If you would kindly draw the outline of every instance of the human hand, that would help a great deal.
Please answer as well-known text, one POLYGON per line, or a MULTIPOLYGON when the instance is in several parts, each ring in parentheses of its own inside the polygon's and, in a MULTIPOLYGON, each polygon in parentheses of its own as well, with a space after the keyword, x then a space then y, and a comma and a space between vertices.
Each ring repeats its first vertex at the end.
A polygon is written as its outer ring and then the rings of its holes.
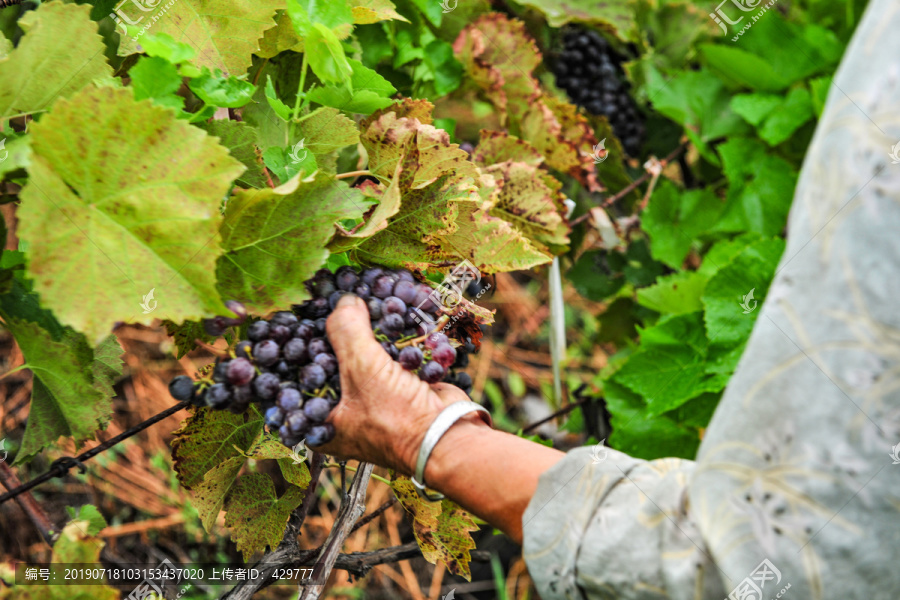
POLYGON ((439 412, 448 404, 469 398, 461 389, 447 383, 427 384, 391 358, 374 337, 366 304, 356 296, 348 295, 341 299, 327 321, 327 334, 340 368, 342 399, 329 418, 336 430, 336 436, 331 442, 315 449, 346 459, 356 459, 385 466, 407 475, 413 474, 419 447, 426 431, 439 412))

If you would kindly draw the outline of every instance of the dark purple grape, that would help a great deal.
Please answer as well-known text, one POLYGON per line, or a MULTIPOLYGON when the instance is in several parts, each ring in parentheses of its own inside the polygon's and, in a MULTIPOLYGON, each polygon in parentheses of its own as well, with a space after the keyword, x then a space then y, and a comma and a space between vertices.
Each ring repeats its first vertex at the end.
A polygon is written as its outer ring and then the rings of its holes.
POLYGON ((469 352, 467 352, 464 346, 463 346, 456 349, 457 353, 456 359, 451 367, 456 368, 464 368, 468 366, 469 362, 469 352))
POLYGON ((419 371, 419 377, 424 381, 431 384, 440 382, 444 377, 446 372, 443 366, 435 361, 428 361, 422 365, 419 371))
POLYGON ((292 434, 296 436, 303 436, 309 430, 310 424, 308 416, 301 410, 294 410, 287 415, 285 419, 285 423, 292 434))
POLYGON ((414 346, 407 346, 400 350, 398 359, 402 367, 407 370, 413 371, 421 365, 423 357, 422 351, 418 348, 414 346))
POLYGON ((306 344, 302 338, 292 338, 286 342, 282 349, 283 356, 288 362, 296 364, 304 363, 308 360, 308 356, 306 344))
POLYGON ((370 285, 373 297, 384 299, 391 295, 393 291, 394 281, 389 275, 383 275, 376 279, 373 285, 370 285))
POLYGON ((341 387, 339 374, 335 374, 328 382, 328 385, 331 389, 331 395, 333 399, 339 399, 341 387))
POLYGON ((272 366, 278 362, 280 355, 280 349, 278 343, 273 340, 263 340, 255 345, 253 351, 253 357, 257 364, 266 367, 272 366))
POLYGON ((380 327, 384 333, 388 335, 395 334, 399 334, 404 328, 403 317, 395 313, 385 314, 380 322, 380 327))
POLYGON ((335 280, 336 284, 339 289, 345 291, 352 291, 359 281, 359 277, 352 268, 347 267, 343 267, 336 273, 335 280))
POLYGON ((236 356, 240 358, 250 359, 252 355, 252 348, 253 344, 247 340, 243 340, 236 343, 234 351, 236 356))
POLYGON ((296 390, 288 388, 289 389, 282 389, 278 394, 276 404, 287 414, 299 408, 302 404, 303 399, 301 393, 296 390))
POLYGON ((204 319, 203 324, 204 330, 209 336, 216 337, 222 336, 228 327, 229 325, 226 317, 218 316, 210 319, 204 319))
POLYGON ((435 300, 434 290, 425 284, 419 284, 417 287, 416 297, 414 301, 414 306, 426 313, 434 314, 438 311, 439 305, 435 300))
POLYGON ((218 383, 222 383, 226 382, 226 374, 228 363, 228 361, 222 361, 216 363, 212 373, 212 378, 214 382, 218 383))
POLYGON ((227 382, 235 386, 240 386, 247 385, 253 378, 256 374, 253 364, 245 358, 237 358, 227 363, 226 376, 227 382))
POLYGON ((298 325, 294 333, 295 337, 307 341, 316 335, 316 329, 315 322, 309 319, 303 319, 298 325))
POLYGON ((303 412, 309 420, 315 423, 321 423, 325 421, 330 413, 331 407, 327 399, 322 397, 314 397, 306 400, 306 401, 303 407, 303 412))
POLYGON ((269 320, 272 325, 281 325, 289 328, 293 328, 298 324, 299 320, 296 315, 289 311, 280 311, 273 314, 269 320))
POLYGON ((221 410, 227 408, 231 401, 231 392, 227 386, 223 383, 216 383, 208 388, 206 396, 206 402, 208 406, 216 410, 221 410))
POLYGON ((283 344, 292 337, 292 329, 283 325, 275 325, 270 328, 270 333, 271 339, 278 343, 279 345, 283 344))
POLYGON ((407 304, 412 304, 415 302, 417 295, 417 287, 415 283, 404 280, 400 280, 395 285, 393 289, 393 295, 397 297, 407 304))
POLYGON ((399 356, 399 351, 393 343, 387 342, 381 342, 381 345, 393 360, 398 360, 399 356))
POLYGON ((407 310, 407 306, 405 302, 396 296, 390 296, 383 300, 383 312, 386 314, 392 314, 404 315, 407 310))
POLYGON ((191 404, 198 407, 206 407, 206 396, 207 388, 203 387, 199 385, 194 385, 191 397, 191 404))
POLYGON ((367 301, 367 305, 369 312, 371 320, 376 321, 382 318, 383 314, 383 301, 377 298, 373 297, 367 301))
POLYGON ((308 317, 315 319, 326 317, 330 312, 330 308, 327 297, 318 297, 310 301, 308 307, 308 317))
POLYGON ((444 343, 439 345, 432 350, 431 354, 433 361, 437 362, 445 368, 449 368, 454 362, 456 358, 456 352, 454 348, 448 344, 444 343))
POLYGON ((337 290, 329 296, 328 301, 329 299, 329 305, 332 311, 336 308, 338 302, 339 302, 340 298, 347 294, 348 292, 341 290, 337 290))
POLYGON ((311 339, 307 345, 308 355, 312 358, 323 353, 330 353, 331 349, 330 346, 325 338, 317 337, 311 339))
POLYGON ((306 436, 306 443, 310 446, 319 446, 328 443, 334 438, 335 430, 333 426, 329 423, 324 423, 322 424, 311 427, 306 436))
POLYGON ((168 387, 170 393, 174 399, 181 401, 190 400, 193 394, 194 382, 188 375, 180 375, 171 380, 168 387))
POLYGON ((279 428, 284 422, 285 414, 280 407, 275 406, 266 410, 265 415, 265 424, 271 428, 279 428))
POLYGON ((319 336, 323 336, 326 334, 327 322, 327 318, 323 317, 321 318, 317 318, 314 323, 315 323, 316 332, 319 336))
POLYGON ((367 269, 362 273, 361 277, 361 281, 365 284, 372 288, 374 283, 376 279, 384 274, 383 269, 375 267, 367 269))
POLYGON ((260 320, 253 323, 248 327, 247 334, 250 341, 255 342, 259 342, 268 338, 270 327, 268 322, 260 320))
POLYGON ((255 378, 252 385, 255 394, 262 400, 272 400, 281 390, 280 381, 278 376, 272 373, 262 373, 255 378))
POLYGON ((405 269, 397 269, 393 271, 393 272, 397 279, 398 282, 404 280, 415 284, 415 279, 409 271, 405 269))
POLYGON ((371 296, 371 289, 367 284, 363 283, 359 283, 353 288, 353 293, 359 297, 364 300, 368 300, 371 296))
POLYGON ((277 373, 282 380, 290 380, 296 378, 297 374, 296 368, 285 361, 283 359, 277 363, 273 369, 274 372, 277 373))
POLYGON ((230 300, 225 302, 225 306, 234 314, 236 315, 235 319, 232 319, 238 322, 234 324, 240 324, 245 320, 247 316, 247 312, 245 306, 241 303, 235 300, 230 300))
POLYGON ((336 359, 332 354, 326 353, 320 353, 314 357, 314 362, 323 368, 327 377, 331 377, 338 373, 338 364, 336 359))
POLYGON ((337 289, 333 280, 329 272, 329 277, 316 278, 313 283, 311 291, 319 298, 326 298, 330 295, 337 289))
POLYGON ((297 436, 291 433, 290 429, 286 423, 279 428, 279 436, 282 442, 286 446, 292 447, 301 441, 301 436, 297 436))
POLYGON ((325 384, 326 378, 326 374, 324 369, 319 365, 314 363, 303 367, 301 374, 301 383, 305 389, 310 391, 319 389, 325 384))
POLYGON ((439 332, 435 332, 430 335, 425 339, 424 344, 424 348, 432 350, 438 346, 444 344, 449 344, 449 338, 444 334, 439 332))
POLYGON ((468 394, 471 390, 473 383, 471 377, 467 373, 463 372, 458 372, 455 385, 459 387, 468 394))
POLYGON ((249 384, 247 385, 242 385, 233 387, 232 390, 233 401, 240 404, 247 405, 254 400, 254 396, 252 388, 249 384))

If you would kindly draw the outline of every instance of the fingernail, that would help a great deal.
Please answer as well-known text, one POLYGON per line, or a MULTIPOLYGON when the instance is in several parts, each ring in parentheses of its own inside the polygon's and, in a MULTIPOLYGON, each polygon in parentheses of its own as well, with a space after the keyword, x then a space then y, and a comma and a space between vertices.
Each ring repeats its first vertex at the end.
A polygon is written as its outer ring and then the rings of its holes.
POLYGON ((361 299, 356 295, 351 293, 347 293, 342 296, 337 303, 336 308, 347 306, 357 306, 361 304, 361 299))

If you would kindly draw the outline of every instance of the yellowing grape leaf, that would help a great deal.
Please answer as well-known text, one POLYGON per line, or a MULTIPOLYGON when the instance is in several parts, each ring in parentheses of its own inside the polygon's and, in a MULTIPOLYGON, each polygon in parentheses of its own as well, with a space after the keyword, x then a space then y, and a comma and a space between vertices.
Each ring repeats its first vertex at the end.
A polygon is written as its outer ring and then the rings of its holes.
POLYGON ((299 179, 300 175, 278 188, 270 189, 239 191, 227 206, 222 232, 225 254, 219 259, 216 272, 223 297, 238 299, 246 305, 248 311, 263 314, 276 309, 284 309, 307 298, 308 292, 303 284, 328 258, 326 246, 334 235, 337 221, 346 218, 359 218, 364 212, 367 204, 358 190, 350 187, 344 182, 320 174, 312 181, 299 179))
POLYGON ((237 543, 237 549, 243 553, 245 561, 249 561, 254 552, 264 549, 267 545, 274 550, 281 541, 291 512, 301 504, 305 492, 296 486, 289 486, 281 498, 277 497, 274 483, 268 475, 260 473, 252 473, 243 476, 236 482, 225 504, 226 514, 225 523, 232 531, 232 539, 237 543))
POLYGON ((394 4, 389 0, 351 0, 350 3, 355 24, 369 24, 385 20, 397 20, 408 22, 410 21, 397 12, 394 4))
POLYGON ((50 333, 35 323, 14 318, 6 319, 6 326, 15 338, 33 376, 33 387, 28 424, 15 464, 20 464, 40 452, 44 447, 55 444, 60 436, 71 436, 77 445, 92 436, 96 430, 104 427, 111 415, 112 379, 120 373, 120 360, 121 348, 114 336, 110 336, 94 352, 83 336, 68 329, 57 342, 50 333))
POLYGON ((26 12, 18 22, 26 33, 17 47, 0 59, 0 118, 7 118, 13 115, 43 111, 58 97, 69 97, 80 89, 94 80, 110 80, 113 72, 106 61, 102 39, 97 32, 97 25, 89 19, 91 6, 51 2, 41 4, 36 10, 26 12))
POLYGON ((49 115, 32 125, 32 162, 29 180, 21 195, 19 237, 29 242, 28 272, 42 301, 62 322, 84 332, 92 342, 104 338, 115 321, 152 322, 156 317, 179 321, 226 313, 215 287, 214 266, 218 250, 219 205, 233 180, 245 170, 225 149, 199 129, 177 120, 172 112, 147 100, 136 102, 129 89, 89 88, 70 99, 57 101, 49 115), (76 129, 83 142, 73 143, 70 135, 76 129), (153 299, 142 301, 153 290, 153 299))
POLYGON ((640 37, 636 29, 634 21, 634 5, 633 0, 522 0, 522 4, 532 7, 545 15, 550 26, 559 27, 572 22, 581 23, 605 30, 622 40, 636 41, 640 37))
POLYGON ((359 140, 359 131, 354 121, 335 108, 327 107, 322 107, 312 112, 296 125, 296 135, 304 140, 304 147, 318 156, 334 153, 347 146, 357 144, 359 140))
MULTIPOLYGON (((149 33, 155 34, 166 33, 176 41, 188 44, 197 51, 197 57, 192 61, 195 65, 221 69, 225 74, 239 76, 246 72, 252 61, 251 55, 261 50, 259 41, 265 31, 273 27, 276 10, 284 8, 284 0, 179 0, 170 6, 161 2, 153 9, 146 11, 140 9, 138 3, 124 3, 119 10, 125 13, 123 17, 137 22, 136 29, 153 22, 149 33)), ((124 56, 140 52, 140 37, 120 36, 119 55, 124 56)))
POLYGON ((334 253, 338 253, 357 245, 362 238, 367 238, 384 229, 388 226, 388 219, 399 212, 401 204, 400 181, 400 173, 402 165, 398 162, 397 169, 387 189, 381 184, 367 186, 361 190, 366 196, 377 198, 378 203, 367 212, 359 226, 351 231, 346 231, 340 227, 328 250, 334 253))
POLYGON ((479 529, 470 514, 448 499, 437 502, 430 502, 421 498, 416 492, 412 482, 407 477, 396 477, 391 481, 391 486, 400 503, 412 518, 414 535, 424 557, 434 565, 439 559, 445 563, 449 572, 471 581, 470 562, 470 551, 477 546, 469 533, 479 529))
POLYGON ((528 142, 511 135, 505 132, 481 130, 479 143, 471 155, 471 160, 480 167, 484 167, 505 161, 511 160, 537 167, 544 161, 543 156, 528 142))
POLYGON ((221 145, 229 149, 231 156, 241 162, 247 169, 237 180, 238 184, 242 184, 246 187, 260 188, 268 185, 260 160, 257 155, 258 147, 258 141, 257 130, 246 123, 224 119, 215 119, 200 126, 209 134, 216 137, 221 145))

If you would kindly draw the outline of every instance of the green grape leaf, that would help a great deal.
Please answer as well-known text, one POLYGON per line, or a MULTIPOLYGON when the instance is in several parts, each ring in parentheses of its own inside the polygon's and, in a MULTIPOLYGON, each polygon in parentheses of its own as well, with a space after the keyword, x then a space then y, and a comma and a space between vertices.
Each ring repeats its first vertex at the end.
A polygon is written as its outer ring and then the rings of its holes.
POLYGON ((621 40, 635 41, 634 10, 633 3, 628 0, 605 0, 601 3, 594 0, 523 0, 522 4, 532 7, 545 15, 550 26, 557 27, 573 22, 580 23, 605 30, 621 40))
POLYGON ((650 249, 654 258, 676 269, 680 268, 686 256, 695 240, 714 226, 724 208, 724 203, 708 188, 685 191, 680 190, 668 180, 661 180, 641 218, 643 228, 650 238, 651 242, 650 249))
POLYGON ((89 19, 90 6, 53 2, 41 4, 36 10, 26 12, 18 21, 19 26, 26 32, 18 46, 0 59, 0 118, 46 110, 59 97, 68 97, 95 80, 110 81, 113 71, 106 62, 102 38, 97 32, 97 25, 89 19))
POLYGON ((443 13, 441 2, 433 2, 429 0, 410 0, 416 6, 431 24, 436 28, 440 28, 442 23, 443 13))
POLYGON ((19 169, 27 169, 31 163, 31 139, 29 135, 25 134, 16 135, 14 132, 6 131, 2 134, 6 137, 0 138, 0 155, 5 154, 5 159, 0 164, 0 182, 4 179, 7 173, 10 173, 19 169))
MULTIPOLYGON (((259 50, 259 41, 265 31, 275 25, 274 19, 276 10, 284 7, 283 0, 179 0, 170 6, 159 3, 156 11, 146 12, 139 9, 137 4, 125 3, 120 9, 129 20, 137 22, 136 28, 143 27, 152 22, 152 35, 168 34, 174 41, 190 44, 196 51, 196 57, 193 61, 197 66, 220 70, 226 74, 236 76, 244 74, 252 61, 252 54, 259 50)), ((146 35, 130 34, 121 36, 118 53, 121 57, 140 52, 146 35)))
POLYGON ((207 532, 212 531, 212 527, 223 508, 226 498, 237 480, 239 473, 246 463, 246 458, 242 456, 232 456, 213 467, 204 474, 202 481, 191 489, 191 500, 198 513, 202 525, 207 532))
POLYGON ((296 30, 302 38, 306 38, 312 33, 312 29, 317 23, 325 28, 332 31, 337 38, 342 39, 351 32, 354 16, 349 3, 345 1, 338 2, 315 0, 287 0, 287 13, 293 22, 296 30))
POLYGON ((211 343, 215 340, 206 333, 202 323, 197 321, 188 321, 178 324, 168 320, 163 321, 168 336, 173 336, 176 350, 175 354, 176 358, 182 357, 196 348, 197 344, 196 340, 200 340, 206 343, 211 343))
POLYGON ((726 265, 720 268, 708 283, 702 297, 702 301, 705 308, 705 321, 709 339, 719 344, 734 345, 748 338, 758 314, 756 307, 763 302, 785 246, 784 240, 777 238, 759 241, 746 247, 726 265), (744 299, 751 292, 753 297, 744 299))
POLYGON ((275 309, 284 309, 309 297, 304 283, 326 260, 328 252, 325 248, 335 233, 335 223, 342 219, 362 217, 365 206, 359 191, 342 182, 319 174, 314 181, 294 179, 277 188, 238 192, 228 204, 222 230, 224 253, 219 259, 216 270, 222 296, 238 299, 247 306, 248 311, 263 314, 275 309))
POLYGON ((307 98, 311 101, 326 106, 337 108, 348 112, 368 115, 376 110, 390 106, 395 102, 388 97, 397 91, 388 81, 375 71, 365 66, 360 62, 353 59, 347 59, 353 71, 350 80, 352 86, 327 86, 315 88, 307 93, 307 98))
POLYGON ((327 107, 322 107, 308 114, 301 122, 296 125, 296 135, 304 140, 304 146, 318 157, 332 154, 348 146, 357 144, 359 140, 359 131, 354 121, 335 108, 327 107))
POLYGON ((357 245, 361 239, 370 237, 388 226, 388 219, 399 212, 401 205, 401 195, 399 187, 401 165, 398 164, 398 168, 387 189, 381 184, 360 186, 360 190, 364 195, 377 199, 377 204, 368 211, 364 217, 361 226, 349 232, 340 229, 328 249, 333 253, 345 250, 357 245))
POLYGON ((134 66, 130 69, 128 74, 131 79, 131 87, 134 93, 135 100, 151 99, 158 104, 180 111, 184 108, 184 98, 176 94, 182 84, 182 78, 175 65, 162 58, 142 56, 134 66))
POLYGON ((433 81, 434 87, 434 93, 438 96, 444 96, 454 91, 461 85, 464 69, 462 65, 454 56, 452 45, 442 40, 433 40, 425 46, 421 63, 417 69, 415 76, 419 81, 433 81))
POLYGON ((117 369, 121 350, 114 337, 101 343, 96 356, 82 334, 67 330, 58 341, 46 330, 34 323, 16 318, 7 318, 6 325, 15 338, 33 376, 33 389, 28 423, 16 463, 20 464, 38 453, 45 447, 55 444, 60 436, 70 436, 78 444, 92 436, 96 430, 104 427, 112 413, 111 399, 112 395, 111 381, 120 373, 117 369))
POLYGON ((89 536, 96 536, 103 529, 107 526, 107 522, 97 508, 92 505, 83 505, 77 509, 70 507, 66 507, 67 512, 73 520, 88 522, 84 530, 89 536))
POLYGON ((272 82, 271 75, 268 75, 265 90, 265 95, 268 103, 273 110, 282 120, 286 121, 290 120, 293 111, 283 102, 278 98, 272 82))
POLYGON ((233 76, 223 76, 221 70, 217 69, 213 74, 207 67, 203 67, 200 76, 191 79, 188 84, 189 88, 205 103, 210 106, 236 108, 243 106, 250 102, 256 90, 253 84, 233 76))
POLYGON ((86 333, 91 341, 103 338, 116 320, 149 323, 155 318, 168 318, 177 322, 222 313, 224 308, 215 288, 214 265, 219 252, 217 245, 219 216, 218 207, 233 180, 246 169, 202 131, 176 119, 175 114, 148 101, 135 102, 131 90, 106 87, 84 90, 70 100, 58 100, 53 112, 32 126, 33 162, 28 183, 21 193, 19 237, 30 244, 28 271, 43 302, 62 322, 86 333), (141 313, 141 296, 155 289, 161 311, 141 313), (92 144, 74 145, 68 142, 71 130, 76 129, 92 144), (73 302, 72 298, 91 298, 91 303, 73 302))
POLYGON ((194 59, 197 55, 197 51, 189 44, 175 40, 172 36, 167 33, 148 33, 141 36, 140 45, 144 53, 152 57, 158 57, 174 65, 178 65, 194 59))
POLYGON ((640 304, 657 312, 672 314, 682 314, 695 312, 703 309, 701 298, 707 282, 707 277, 697 272, 685 271, 659 277, 654 285, 639 289, 637 293, 637 299, 640 304))
POLYGON ((291 512, 301 504, 305 492, 297 487, 291 485, 279 499, 276 493, 274 483, 268 475, 260 473, 250 473, 239 478, 232 489, 225 503, 226 516, 225 525, 230 528, 238 550, 242 552, 245 561, 249 561, 254 552, 265 549, 267 545, 274 551, 282 539, 291 512))
POLYGON ((386 20, 397 20, 406 22, 410 22, 396 11, 396 6, 389 0, 351 0, 349 3, 351 7, 354 23, 359 24, 370 24, 386 20))
POLYGON ((314 154, 305 149, 299 148, 299 142, 298 147, 290 150, 278 147, 270 147, 263 152, 262 156, 267 168, 276 175, 280 182, 286 182, 299 173, 311 176, 317 169, 317 162, 314 154))
POLYGON ((304 40, 305 48, 310 68, 322 82, 346 84, 353 72, 337 36, 326 26, 320 23, 313 24, 304 40))
POLYGON ((229 149, 231 156, 242 163, 247 169, 237 180, 237 182, 253 188, 261 188, 267 185, 266 177, 257 154, 257 133, 256 129, 242 122, 225 119, 216 119, 199 125, 209 134, 216 137, 221 145, 229 149))
POLYGON ((475 531, 479 528, 470 514, 448 499, 437 502, 429 502, 419 496, 409 478, 396 476, 391 483, 391 487, 403 507, 412 518, 414 535, 425 559, 434 565, 439 560, 443 561, 450 573, 471 581, 471 573, 469 564, 471 559, 470 551, 476 547, 470 532, 475 531))
POLYGON ((609 256, 621 256, 619 252, 609 253, 602 251, 588 251, 581 255, 566 275, 567 279, 571 281, 577 292, 586 298, 597 302, 604 301, 618 292, 626 284, 624 275, 611 267, 609 256))
POLYGON ((759 136, 771 146, 775 146, 790 138, 797 129, 813 118, 813 106, 810 94, 804 87, 792 88, 777 110, 773 111, 759 131, 759 136))
POLYGON ((762 93, 753 93, 749 94, 738 94, 733 97, 731 103, 731 109, 742 117, 748 122, 755 126, 760 126, 763 122, 782 102, 782 96, 776 94, 762 93))

